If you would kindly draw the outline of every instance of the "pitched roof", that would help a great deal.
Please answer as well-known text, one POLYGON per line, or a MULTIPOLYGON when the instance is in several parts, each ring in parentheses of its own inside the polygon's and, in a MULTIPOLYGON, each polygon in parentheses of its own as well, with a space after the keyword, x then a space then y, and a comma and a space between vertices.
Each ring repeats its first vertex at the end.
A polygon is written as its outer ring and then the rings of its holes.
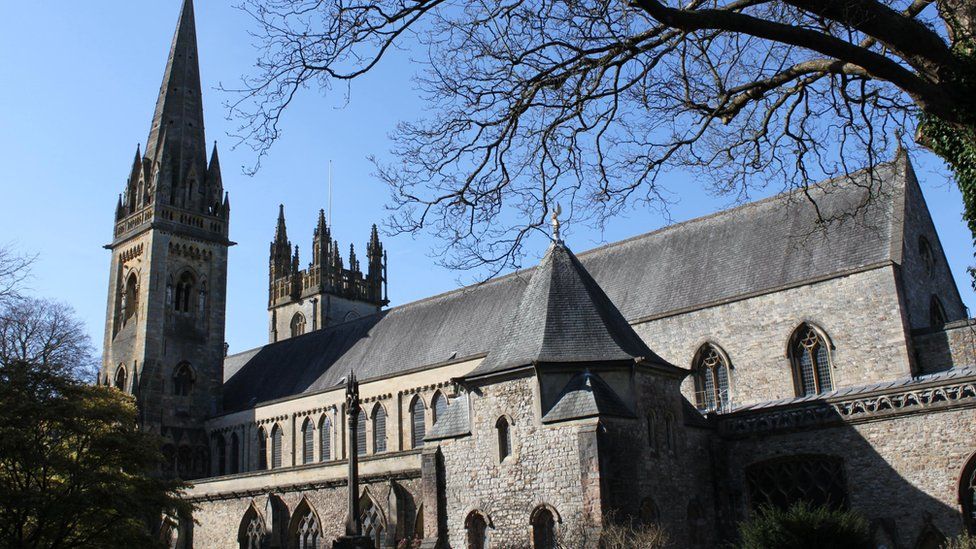
POLYGON ((607 383, 600 376, 585 370, 573 377, 562 391, 555 404, 543 417, 542 421, 546 423, 597 416, 635 417, 633 413, 607 383))
POLYGON ((487 357, 466 377, 473 377, 538 363, 574 363, 646 360, 666 364, 664 360, 652 352, 570 250, 560 241, 556 241, 549 248, 541 262, 532 272, 530 281, 523 293, 518 307, 499 339, 500 346, 489 349, 487 357))
MULTIPOLYGON (((796 195, 780 195, 581 253, 577 259, 628 322, 665 315, 842 274, 888 261, 900 262, 904 178, 910 166, 905 159, 876 167, 873 177, 882 184, 875 200, 859 208, 855 217, 828 225, 823 232, 811 232, 817 221, 814 204, 796 195)), ((333 387, 352 369, 362 381, 489 353, 511 322, 532 274, 531 269, 393 308, 370 316, 234 355, 225 360, 224 410, 239 410, 257 403, 333 387)), ((810 189, 817 206, 825 216, 852 210, 863 204, 868 192, 868 175, 863 172, 810 189)))

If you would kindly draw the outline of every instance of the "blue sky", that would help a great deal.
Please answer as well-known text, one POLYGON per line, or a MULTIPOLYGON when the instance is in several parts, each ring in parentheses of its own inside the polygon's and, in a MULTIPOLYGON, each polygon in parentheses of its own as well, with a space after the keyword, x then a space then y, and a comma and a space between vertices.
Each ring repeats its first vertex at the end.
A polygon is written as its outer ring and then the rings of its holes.
MULTIPOLYGON (((37 255, 30 291, 69 302, 84 320, 96 345, 101 345, 110 256, 102 246, 110 241, 116 197, 123 187, 137 143, 145 142, 180 2, 176 0, 133 1, 113 0, 51 0, 6 3, 0 26, 0 242, 37 255)), ((196 10, 208 140, 218 140, 225 186, 230 192, 232 207, 231 238, 239 244, 230 250, 227 338, 233 352, 263 344, 267 337, 267 253, 279 203, 285 203, 290 239, 308 251, 317 210, 327 205, 327 161, 334 162, 333 233, 345 247, 352 240, 361 255, 372 223, 382 221, 388 191, 371 175, 370 153, 383 157, 391 146, 387 136, 397 122, 418 116, 421 106, 410 79, 414 67, 404 55, 390 57, 376 73, 354 83, 347 104, 341 90, 327 99, 313 89, 301 95, 283 120, 284 135, 255 177, 242 176, 240 168, 255 160, 246 146, 232 151, 234 122, 227 120, 223 102, 231 98, 214 89, 221 83, 231 87, 251 66, 256 55, 247 34, 252 23, 228 1, 197 0, 196 10)), ((960 290, 968 307, 976 303, 965 269, 973 260, 969 233, 961 220, 961 198, 940 161, 928 154, 912 158, 960 290)), ((454 288, 474 275, 438 268, 429 253, 433 243, 425 237, 402 236, 384 239, 390 256, 390 296, 396 305, 454 288)), ((657 212, 638 210, 611 223, 604 233, 581 225, 569 228, 568 244, 577 251, 658 228, 665 222, 657 212)), ((695 217, 732 205, 728 199, 707 196, 687 177, 675 173, 668 181, 678 202, 671 211, 674 222, 695 217)), ((532 254, 541 255, 546 243, 537 239, 532 254)))

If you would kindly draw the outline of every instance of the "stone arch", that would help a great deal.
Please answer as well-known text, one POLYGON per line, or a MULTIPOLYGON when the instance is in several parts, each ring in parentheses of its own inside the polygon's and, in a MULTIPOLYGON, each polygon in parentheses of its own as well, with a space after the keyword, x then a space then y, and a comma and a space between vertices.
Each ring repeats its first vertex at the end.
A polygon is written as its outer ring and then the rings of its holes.
POLYGON ((411 400, 408 408, 409 412, 411 440, 411 448, 418 448, 423 446, 426 433, 426 410, 427 408, 421 395, 417 394, 411 400))
POLYGON ((126 367, 124 363, 120 363, 116 368, 114 379, 114 387, 122 391, 127 391, 128 385, 128 375, 126 367))
POLYGON ((958 499, 962 512, 965 530, 971 534, 976 534, 976 450, 969 455, 965 464, 960 473, 958 481, 958 499))
POLYGON ((557 530, 558 525, 562 523, 562 519, 557 510, 552 506, 545 503, 541 503, 536 506, 530 515, 530 524, 532 528, 532 547, 535 549, 556 549, 557 530))
POLYGON ((789 359, 794 382, 795 391, 797 396, 805 396, 823 393, 832 390, 834 385, 833 374, 833 354, 835 347, 826 331, 819 326, 809 321, 804 321, 795 328, 788 339, 786 355, 789 359))
POLYGON ((306 319, 304 314, 299 311, 293 315, 289 325, 291 337, 299 336, 304 334, 306 329, 306 319))
POLYGON ((489 529, 495 529, 491 519, 487 514, 479 509, 475 509, 467 513, 464 523, 465 533, 468 549, 485 549, 488 545, 488 541, 489 529))
POLYGON ((288 530, 289 547, 296 549, 310 549, 317 548, 324 544, 323 540, 322 523, 316 511, 307 498, 303 496, 292 515, 288 530))
POLYGON ((178 270, 173 278, 174 289, 173 296, 173 310, 182 313, 190 313, 195 309, 196 305, 196 296, 195 296, 197 285, 201 278, 192 268, 185 266, 178 270))
POLYGON ((123 323, 125 323, 136 314, 138 309, 139 285, 139 279, 136 270, 132 269, 126 278, 125 285, 123 289, 122 303, 123 323))
POLYGON ((258 509, 254 501, 251 500, 243 516, 239 525, 237 538, 240 549, 262 549, 267 542, 268 534, 268 529, 263 515, 258 509))
POLYGON ((173 394, 177 396, 189 396, 197 377, 195 370, 189 362, 182 361, 176 365, 173 371, 172 379, 173 387, 173 394))
POLYGON ((371 539, 375 547, 381 547, 387 529, 388 522, 385 512, 378 499, 374 497, 369 487, 363 489, 359 501, 359 509, 363 535, 371 539))

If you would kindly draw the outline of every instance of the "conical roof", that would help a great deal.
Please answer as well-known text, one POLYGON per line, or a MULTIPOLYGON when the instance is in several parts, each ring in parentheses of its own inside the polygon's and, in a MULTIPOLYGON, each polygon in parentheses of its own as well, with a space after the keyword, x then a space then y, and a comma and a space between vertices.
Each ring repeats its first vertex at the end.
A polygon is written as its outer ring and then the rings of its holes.
POLYGON ((541 418, 544 423, 598 416, 635 417, 633 413, 610 386, 603 379, 587 370, 576 375, 570 380, 556 399, 556 404, 541 418))
POLYGON ((511 321, 499 340, 483 361, 468 377, 473 377, 532 364, 549 363, 555 364, 600 363, 637 360, 668 364, 650 350, 571 251, 559 240, 551 245, 542 261, 534 271, 511 321))

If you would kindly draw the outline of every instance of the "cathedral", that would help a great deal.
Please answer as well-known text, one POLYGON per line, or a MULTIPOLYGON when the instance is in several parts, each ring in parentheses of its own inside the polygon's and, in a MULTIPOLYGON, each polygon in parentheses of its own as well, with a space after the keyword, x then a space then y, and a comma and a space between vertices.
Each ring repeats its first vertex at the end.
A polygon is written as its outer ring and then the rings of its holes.
POLYGON ((356 501, 363 532, 376 548, 523 548, 588 547, 609 520, 659 525, 677 548, 711 548, 735 539, 737 524, 762 505, 784 506, 799 500, 855 510, 868 519, 877 548, 927 549, 976 526, 976 323, 969 319, 907 154, 850 177, 821 182, 810 191, 824 215, 854 211, 854 215, 811 234, 817 216, 810 202, 783 194, 579 253, 571 251, 555 232, 540 264, 481 284, 388 308, 386 252, 374 226, 361 258, 339 245, 321 213, 304 264, 288 235, 283 207, 269 247, 268 344, 228 357, 224 338, 231 204, 223 185, 216 145, 208 155, 192 0, 184 0, 144 150, 137 150, 114 216, 101 382, 135 396, 142 428, 163 437, 164 473, 189 480, 193 516, 165 518, 161 534, 181 548, 326 548, 343 533, 348 501, 356 501), (351 373, 361 381, 355 441, 348 435, 345 386, 351 373), (348 457, 359 457, 359 491, 349 494, 348 457))

